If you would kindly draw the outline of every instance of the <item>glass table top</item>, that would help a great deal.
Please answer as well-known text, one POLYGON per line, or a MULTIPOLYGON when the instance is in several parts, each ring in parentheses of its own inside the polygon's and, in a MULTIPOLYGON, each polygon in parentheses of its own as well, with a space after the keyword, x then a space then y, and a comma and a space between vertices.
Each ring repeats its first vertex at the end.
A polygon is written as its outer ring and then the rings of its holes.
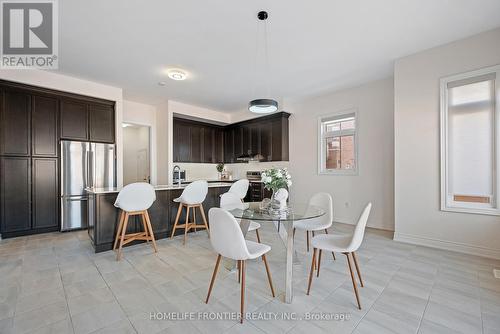
POLYGON ((298 203, 288 203, 286 211, 279 213, 270 213, 265 209, 260 209, 261 202, 249 202, 247 203, 243 203, 244 208, 236 208, 228 211, 236 218, 257 221, 296 221, 320 217, 324 215, 325 211, 319 207, 311 205, 298 203))

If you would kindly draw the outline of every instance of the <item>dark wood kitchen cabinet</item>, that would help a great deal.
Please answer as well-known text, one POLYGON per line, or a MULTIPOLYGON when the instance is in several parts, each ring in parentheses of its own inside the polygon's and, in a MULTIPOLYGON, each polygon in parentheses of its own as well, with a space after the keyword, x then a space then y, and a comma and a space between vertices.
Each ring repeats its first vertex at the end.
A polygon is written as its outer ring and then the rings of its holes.
POLYGON ((32 156, 57 157, 58 155, 58 101, 56 98, 35 95, 33 98, 32 123, 32 156))
POLYGON ((223 127, 207 123, 176 118, 174 118, 174 133, 173 152, 174 162, 207 163, 218 163, 224 161, 224 129, 223 127))
POLYGON ((90 132, 90 141, 94 142, 115 143, 115 119, 114 108, 112 105, 94 104, 89 104, 90 132))
POLYGON ((0 192, 1 196, 0 201, 1 218, 2 224, 0 225, 2 236, 6 232, 18 232, 31 230, 31 158, 27 157, 2 157, 0 160, 0 192))
POLYGON ((89 140, 88 121, 88 107, 86 103, 82 101, 74 100, 64 99, 61 101, 60 116, 60 133, 61 139, 86 141, 89 140))
POLYGON ((32 212, 32 229, 49 228, 58 228, 59 224, 59 205, 58 160, 57 158, 32 158, 32 212))
POLYGON ((6 88, 2 92, 3 107, 0 110, 0 129, 1 133, 0 150, 0 155, 23 156, 29 156, 31 152, 30 147, 31 111, 31 97, 29 93, 22 91, 15 90, 6 88))

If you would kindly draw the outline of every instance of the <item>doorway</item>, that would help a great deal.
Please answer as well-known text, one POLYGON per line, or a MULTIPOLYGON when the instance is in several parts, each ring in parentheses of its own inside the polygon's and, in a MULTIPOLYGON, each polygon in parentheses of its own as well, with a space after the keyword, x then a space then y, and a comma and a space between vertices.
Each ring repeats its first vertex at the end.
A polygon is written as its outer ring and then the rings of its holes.
POLYGON ((150 126, 139 125, 130 123, 122 123, 123 131, 123 181, 124 185, 136 182, 151 182, 151 145, 150 141, 151 131, 150 126))

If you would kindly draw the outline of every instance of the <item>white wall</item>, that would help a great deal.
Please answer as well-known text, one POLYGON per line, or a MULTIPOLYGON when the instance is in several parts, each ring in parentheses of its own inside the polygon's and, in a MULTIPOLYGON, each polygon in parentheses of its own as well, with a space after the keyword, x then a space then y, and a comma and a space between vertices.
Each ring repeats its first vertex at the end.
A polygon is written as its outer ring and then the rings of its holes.
POLYGON ((157 110, 156 106, 125 100, 123 102, 123 122, 139 125, 148 126, 150 127, 150 146, 151 184, 156 185, 158 181, 157 176, 159 168, 157 158, 158 150, 166 150, 166 142, 158 142, 157 137, 157 110))
POLYGON ((306 202, 314 193, 322 191, 330 193, 334 201, 334 216, 338 222, 355 223, 365 205, 371 200, 373 207, 368 226, 390 230, 394 230, 394 194, 393 183, 394 177, 393 136, 393 78, 388 78, 361 86, 295 102, 285 102, 284 109, 293 113, 290 119, 290 171, 294 183, 291 190, 294 201, 306 202), (355 176, 318 175, 318 135, 317 122, 319 116, 353 108, 357 109, 358 127, 358 159, 359 173, 355 176))
POLYGON ((439 113, 439 79, 444 76, 465 72, 484 67, 500 64, 500 28, 488 32, 409 56, 398 60, 395 65, 395 207, 395 239, 415 243, 500 258, 500 217, 494 216, 456 213, 440 211, 439 113))
POLYGON ((143 150, 147 151, 147 156, 151 157, 150 146, 150 128, 146 126, 131 126, 123 128, 123 184, 126 185, 135 182, 143 182, 142 175, 142 169, 139 171, 138 160, 138 153, 143 150))
POLYGON ((123 114, 123 98, 122 89, 115 87, 106 85, 48 71, 44 71, 32 69, 33 70, 0 70, 0 79, 23 83, 46 88, 67 92, 115 101, 115 120, 116 124, 115 129, 117 160, 117 185, 121 188, 123 180, 123 157, 122 128, 121 126, 123 114))

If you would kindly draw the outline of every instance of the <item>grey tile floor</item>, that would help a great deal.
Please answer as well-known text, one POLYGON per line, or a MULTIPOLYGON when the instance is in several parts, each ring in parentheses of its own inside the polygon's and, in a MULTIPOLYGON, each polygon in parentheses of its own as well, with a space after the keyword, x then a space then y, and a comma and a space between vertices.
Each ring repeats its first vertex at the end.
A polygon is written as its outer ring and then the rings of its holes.
MULTIPOLYGON (((320 277, 314 279, 310 297, 305 294, 311 254, 305 252, 305 234, 297 232, 296 245, 301 263, 294 266, 294 300, 292 304, 283 303, 285 249, 271 225, 264 225, 261 234, 263 242, 272 245, 269 261, 276 290, 280 293, 275 299, 271 297, 262 260, 251 261, 247 266, 247 311, 257 315, 286 313, 294 319, 248 320, 242 325, 231 319, 211 320, 197 319, 189 321, 151 320, 151 314, 161 315, 172 312, 236 312, 239 307, 239 287, 235 273, 220 269, 209 305, 203 303, 216 258, 205 232, 190 234, 187 245, 183 247, 181 239, 158 240, 159 254, 154 254, 148 245, 139 245, 126 248, 122 262, 116 262, 114 252, 93 254, 86 232, 54 233, 0 241, 0 333, 261 333, 500 333, 500 279, 493 278, 492 269, 500 266, 500 261, 394 242, 391 233, 369 229, 358 255, 365 285, 360 291, 363 310, 357 310, 344 256, 339 254, 334 262, 331 256, 323 256, 320 277), (333 315, 344 316, 343 320, 319 318, 333 315), (296 319, 310 315, 310 319, 296 319)), ((335 225, 330 232, 351 230, 351 226, 335 225)))

